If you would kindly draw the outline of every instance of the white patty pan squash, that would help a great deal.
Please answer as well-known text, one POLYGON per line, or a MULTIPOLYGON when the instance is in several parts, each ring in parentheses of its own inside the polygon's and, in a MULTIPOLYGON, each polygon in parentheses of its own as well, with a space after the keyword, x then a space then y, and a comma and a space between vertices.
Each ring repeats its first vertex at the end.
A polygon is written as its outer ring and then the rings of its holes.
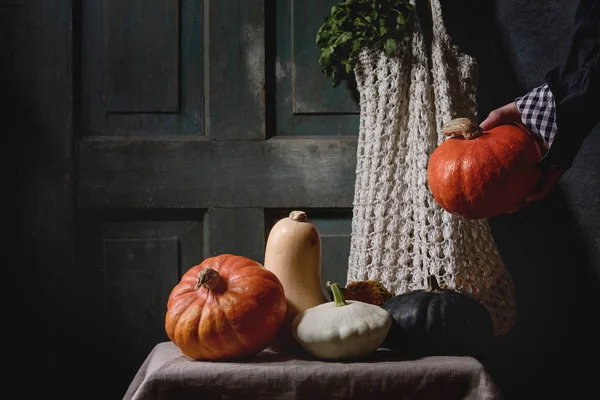
POLYGON ((331 289, 335 300, 308 309, 296 316, 293 321, 292 328, 294 336, 306 351, 315 357, 328 360, 340 360, 364 357, 376 351, 384 341, 390 329, 392 321, 391 314, 382 307, 358 301, 345 300, 337 284, 332 284, 331 289))

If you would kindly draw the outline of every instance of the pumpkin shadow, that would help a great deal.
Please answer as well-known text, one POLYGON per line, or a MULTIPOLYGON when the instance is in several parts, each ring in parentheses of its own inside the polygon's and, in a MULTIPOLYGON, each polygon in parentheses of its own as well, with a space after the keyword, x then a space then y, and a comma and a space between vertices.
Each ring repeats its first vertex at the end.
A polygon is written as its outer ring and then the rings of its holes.
POLYGON ((311 355, 301 350, 295 349, 292 351, 276 351, 268 348, 253 356, 245 358, 240 359, 236 359, 235 363, 247 363, 251 364, 260 363, 267 363, 282 362, 296 360, 304 360, 309 361, 315 359, 311 355))
POLYGON ((387 348, 382 346, 374 352, 364 356, 360 357, 347 358, 339 360, 327 360, 312 355, 304 350, 286 351, 278 352, 268 348, 258 354, 242 358, 237 358, 231 362, 254 364, 259 363, 263 364, 272 363, 277 363, 289 361, 324 362, 329 364, 334 363, 350 364, 355 363, 375 363, 389 361, 406 361, 416 359, 420 357, 411 357, 398 351, 387 348))

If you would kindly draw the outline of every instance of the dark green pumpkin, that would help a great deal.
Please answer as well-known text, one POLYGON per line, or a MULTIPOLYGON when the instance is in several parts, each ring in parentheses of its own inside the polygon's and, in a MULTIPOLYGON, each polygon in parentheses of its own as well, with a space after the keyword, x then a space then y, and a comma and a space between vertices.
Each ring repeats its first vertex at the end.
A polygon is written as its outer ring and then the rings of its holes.
POLYGON ((489 313, 485 307, 472 297, 453 290, 440 288, 435 277, 431 275, 428 279, 428 288, 399 294, 389 299, 381 306, 392 315, 392 326, 383 345, 385 347, 413 357, 433 355, 478 355, 484 353, 489 347, 493 338, 493 327, 489 313))

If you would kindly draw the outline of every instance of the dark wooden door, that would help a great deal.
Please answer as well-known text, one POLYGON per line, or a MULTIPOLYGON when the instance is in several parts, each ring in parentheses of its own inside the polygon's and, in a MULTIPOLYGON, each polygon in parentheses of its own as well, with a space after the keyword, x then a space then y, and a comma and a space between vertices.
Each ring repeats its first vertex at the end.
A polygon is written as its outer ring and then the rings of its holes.
POLYGON ((80 122, 77 131, 77 178, 76 279, 90 324, 95 355, 102 366, 97 372, 110 399, 122 394, 153 345, 168 339, 163 329, 167 297, 182 273, 208 256, 224 253, 240 254, 263 262, 266 238, 272 225, 292 209, 304 209, 321 232, 323 244, 323 279, 345 283, 354 182, 358 107, 345 87, 334 88, 319 70, 315 34, 334 1, 190 0, 147 0, 143 2, 108 0, 84 2, 73 10, 77 91, 74 107, 80 122))
MULTIPOLYGON (((323 278, 344 282, 349 241, 358 111, 345 88, 332 89, 318 70, 314 35, 333 0, 150 0, 134 2, 130 0, 0 0, 0 130, 2 137, 4 183, 15 189, 2 191, 5 260, 4 291, 8 293, 4 316, 10 379, 22 398, 119 399, 152 345, 166 339, 163 326, 166 296, 184 270, 214 253, 233 252, 262 260, 266 235, 274 222, 292 208, 304 208, 320 229, 323 240, 323 278)), ((598 353, 594 333, 586 324, 595 310, 600 271, 598 196, 599 128, 595 128, 559 186, 547 199, 516 214, 491 220, 498 247, 517 284, 520 325, 494 361, 508 394, 538 393, 550 379, 552 394, 593 391, 594 369, 586 368, 598 353)), ((574 0, 561 0, 562 7, 544 7, 545 2, 505 1, 493 5, 502 51, 488 58, 485 36, 494 26, 474 36, 485 50, 481 58, 481 115, 541 83, 543 74, 561 59, 571 34, 574 0)))

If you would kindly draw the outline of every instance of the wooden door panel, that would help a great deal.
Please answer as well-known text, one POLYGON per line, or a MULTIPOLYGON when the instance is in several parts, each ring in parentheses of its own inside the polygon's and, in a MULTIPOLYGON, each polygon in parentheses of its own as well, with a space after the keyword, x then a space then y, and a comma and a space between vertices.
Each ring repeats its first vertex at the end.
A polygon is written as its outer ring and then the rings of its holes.
POLYGON ((177 283, 182 273, 203 259, 203 244, 204 210, 190 211, 177 210, 171 211, 114 210, 109 212, 94 211, 81 213, 79 220, 79 233, 76 240, 78 266, 76 278, 80 292, 79 298, 81 309, 86 311, 80 314, 80 327, 87 327, 86 339, 93 344, 87 350, 89 359, 98 361, 91 368, 92 373, 105 377, 105 384, 97 389, 102 398, 113 398, 123 395, 132 378, 149 352, 156 343, 168 340, 164 327, 167 300, 171 290, 177 283))
POLYGON ((316 42, 316 33, 333 5, 337 4, 338 0, 308 0, 304 1, 284 0, 276 0, 276 11, 273 23, 276 27, 276 43, 274 56, 276 92, 277 135, 314 135, 357 136, 359 107, 347 85, 343 85, 333 88, 331 80, 322 73, 318 62, 319 52, 316 42))
POLYGON ((204 135, 203 121, 204 75, 203 68, 205 25, 202 1, 189 0, 145 1, 141 7, 139 2, 117 0, 83 1, 81 12, 81 39, 83 135, 122 136, 204 135))
MULTIPOLYGON (((319 50, 316 44, 316 35, 325 18, 330 12, 331 7, 339 2, 339 0, 317 0, 295 1, 282 2, 282 4, 291 4, 292 9, 291 26, 292 82, 293 88, 292 109, 295 114, 317 114, 322 113, 345 114, 356 114, 360 111, 358 105, 349 94, 346 87, 332 88, 332 81, 321 72, 319 62, 319 50)), ((283 23, 283 19, 278 19, 279 23, 283 23)), ((288 12, 285 8, 281 12, 288 12)))
POLYGON ((266 125, 265 116, 267 99, 265 81, 265 0, 244 0, 209 1, 205 0, 208 20, 208 33, 204 44, 207 55, 205 69, 208 73, 205 90, 209 126, 206 127, 212 140, 260 140, 266 138, 266 125))
POLYGON ((136 4, 119 0, 105 0, 105 33, 106 43, 105 47, 106 71, 106 112, 111 113, 177 113, 179 109, 179 75, 178 70, 180 58, 178 42, 179 36, 179 1, 146 0, 144 7, 136 7, 136 4))
POLYGON ((103 237, 102 242, 102 267, 104 278, 104 305, 105 327, 110 330, 111 337, 119 336, 119 343, 125 344, 138 360, 146 354, 140 353, 151 348, 158 341, 167 340, 164 330, 165 307, 160 307, 165 305, 171 290, 178 283, 180 264, 180 243, 178 237, 130 238, 113 238, 103 237), (131 343, 136 343, 136 346, 130 346, 131 343))
POLYGON ((210 208, 206 214, 204 225, 204 257, 208 257, 223 254, 234 254, 244 256, 262 263, 264 259, 265 243, 265 216, 263 208, 210 208))
POLYGON ((322 255, 321 278, 324 289, 328 281, 336 282, 340 285, 345 285, 347 280, 348 260, 350 249, 352 212, 350 208, 345 210, 324 210, 316 215, 314 222, 321 235, 322 241, 322 255))

